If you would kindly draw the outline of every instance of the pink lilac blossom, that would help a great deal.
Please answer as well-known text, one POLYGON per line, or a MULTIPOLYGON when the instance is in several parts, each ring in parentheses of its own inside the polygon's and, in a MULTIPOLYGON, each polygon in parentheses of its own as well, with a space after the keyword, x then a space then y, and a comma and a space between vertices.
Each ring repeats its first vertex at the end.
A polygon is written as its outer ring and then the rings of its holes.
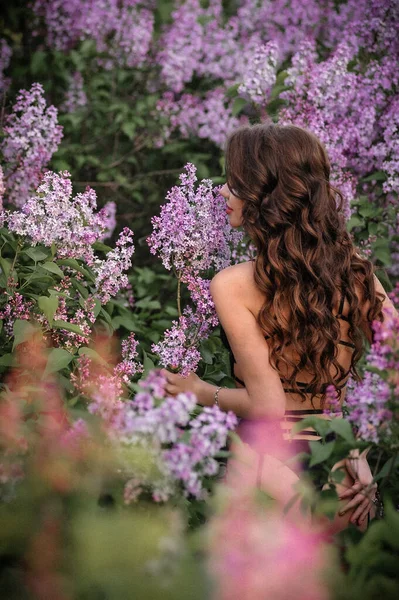
POLYGON ((81 73, 77 71, 71 76, 68 88, 66 92, 64 100, 60 107, 60 110, 67 113, 73 113, 80 109, 85 107, 88 101, 87 96, 84 90, 84 81, 81 73))
POLYGON ((273 41, 256 48, 253 56, 244 74, 243 83, 241 83, 238 89, 238 94, 260 105, 268 103, 271 90, 276 81, 276 75, 278 63, 279 51, 277 44, 273 41))
POLYGON ((116 227, 116 213, 117 209, 115 201, 108 201, 104 206, 101 211, 102 217, 102 222, 104 229, 104 233, 100 236, 99 241, 103 241, 111 237, 116 227))
POLYGON ((12 212, 7 218, 8 228, 16 234, 30 239, 33 245, 40 243, 49 247, 55 244, 58 258, 79 258, 85 260, 90 266, 95 262, 94 252, 91 246, 102 236, 105 227, 102 212, 95 213, 97 205, 95 191, 89 188, 72 198, 72 185, 69 173, 65 171, 58 174, 51 172, 44 173, 42 182, 37 189, 36 194, 27 201, 20 211, 12 212))
POLYGON ((143 365, 137 362, 138 352, 137 350, 138 342, 135 338, 135 334, 131 333, 127 339, 122 341, 122 356, 123 360, 119 363, 118 363, 114 369, 114 373, 120 375, 123 381, 127 384, 136 374, 144 372, 143 365))
POLYGON ((0 313, 0 318, 3 322, 4 330, 7 336, 13 336, 13 329, 14 323, 17 319, 22 320, 29 320, 32 316, 34 305, 32 301, 26 299, 23 295, 15 291, 11 294, 8 294, 8 292, 4 292, 5 296, 9 296, 6 303, 0 313))
POLYGON ((128 228, 124 228, 121 233, 116 243, 116 247, 108 253, 105 261, 96 260, 93 265, 93 269, 95 273, 95 277, 96 295, 103 304, 107 303, 111 298, 117 294, 120 289, 126 288, 129 282, 127 276, 124 272, 128 270, 132 264, 131 259, 135 249, 133 242, 133 232, 128 228))
POLYGON ((141 66, 145 60, 149 51, 152 38, 154 24, 153 3, 149 3, 144 7, 142 2, 135 0, 89 0, 83 3, 79 0, 69 0, 68 4, 60 0, 36 0, 33 5, 33 9, 37 16, 43 18, 47 31, 47 42, 50 47, 63 51, 67 51, 73 48, 80 42, 86 40, 94 41, 98 55, 98 63, 106 69, 111 69, 117 66, 125 66, 129 68, 133 68, 141 66))
POLYGON ((4 128, 4 138, 0 147, 5 165, 5 172, 7 193, 5 197, 9 203, 19 207, 23 206, 39 183, 43 169, 57 149, 62 137, 62 128, 57 122, 57 110, 52 106, 47 107, 42 86, 35 82, 29 91, 21 90, 11 113, 7 118, 4 128))
POLYGON ((4 71, 8 68, 10 61, 12 53, 11 49, 7 43, 4 39, 0 39, 0 95, 6 92, 8 88, 10 83, 10 79, 4 76, 4 71))

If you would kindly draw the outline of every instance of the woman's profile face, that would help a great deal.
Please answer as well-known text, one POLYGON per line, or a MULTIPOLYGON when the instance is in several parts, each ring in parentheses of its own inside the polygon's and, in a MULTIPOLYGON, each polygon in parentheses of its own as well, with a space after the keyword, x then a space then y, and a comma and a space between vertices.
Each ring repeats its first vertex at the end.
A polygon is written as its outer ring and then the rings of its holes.
POLYGON ((220 194, 226 199, 226 212, 229 218, 230 224, 233 227, 240 227, 242 224, 242 211, 244 203, 241 199, 236 196, 233 191, 231 191, 226 182, 220 190, 220 194))

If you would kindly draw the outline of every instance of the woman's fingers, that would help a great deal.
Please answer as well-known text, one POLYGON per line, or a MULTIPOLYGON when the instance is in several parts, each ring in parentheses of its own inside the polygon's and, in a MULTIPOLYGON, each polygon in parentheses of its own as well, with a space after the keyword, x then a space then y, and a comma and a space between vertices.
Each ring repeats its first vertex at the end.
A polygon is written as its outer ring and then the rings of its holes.
POLYGON ((371 508, 371 501, 366 497, 364 500, 353 513, 350 520, 352 523, 356 523, 361 515, 365 512, 367 511, 368 512, 371 508))
POLYGON ((362 488, 363 487, 361 483, 357 481, 349 488, 343 492, 339 495, 339 499, 349 498, 347 497, 353 496, 359 492, 362 488))
POLYGON ((348 504, 339 511, 339 515, 342 516, 347 512, 355 508, 365 500, 365 498, 364 493, 358 493, 348 504))

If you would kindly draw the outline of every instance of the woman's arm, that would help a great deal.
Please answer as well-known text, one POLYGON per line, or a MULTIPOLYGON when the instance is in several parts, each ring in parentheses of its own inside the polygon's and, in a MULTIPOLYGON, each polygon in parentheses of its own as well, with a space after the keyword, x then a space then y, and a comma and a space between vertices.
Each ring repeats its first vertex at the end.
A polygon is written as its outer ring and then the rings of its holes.
MULTIPOLYGON (((286 398, 278 373, 269 363, 269 347, 250 307, 250 296, 253 285, 248 276, 253 274, 241 264, 219 272, 211 282, 211 292, 219 319, 225 331, 236 360, 244 377, 245 388, 235 389, 221 389, 219 395, 219 405, 225 411, 229 410, 246 419, 278 419, 284 416, 286 398)), ((201 380, 193 373, 185 380, 178 375, 167 373, 168 384, 166 388, 168 393, 175 394, 182 391, 193 391, 197 395, 199 403, 208 406, 213 405, 216 386, 201 380)))

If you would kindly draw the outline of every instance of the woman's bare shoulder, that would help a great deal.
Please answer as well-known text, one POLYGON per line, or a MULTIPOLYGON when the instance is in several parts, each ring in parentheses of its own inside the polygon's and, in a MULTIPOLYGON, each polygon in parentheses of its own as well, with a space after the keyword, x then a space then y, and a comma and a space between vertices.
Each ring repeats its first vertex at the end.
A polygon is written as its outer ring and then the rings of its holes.
POLYGON ((217 273, 211 281, 211 293, 214 295, 220 292, 246 295, 249 293, 253 293, 254 289, 257 289, 254 279, 254 265, 253 261, 249 261, 230 266, 217 273))

